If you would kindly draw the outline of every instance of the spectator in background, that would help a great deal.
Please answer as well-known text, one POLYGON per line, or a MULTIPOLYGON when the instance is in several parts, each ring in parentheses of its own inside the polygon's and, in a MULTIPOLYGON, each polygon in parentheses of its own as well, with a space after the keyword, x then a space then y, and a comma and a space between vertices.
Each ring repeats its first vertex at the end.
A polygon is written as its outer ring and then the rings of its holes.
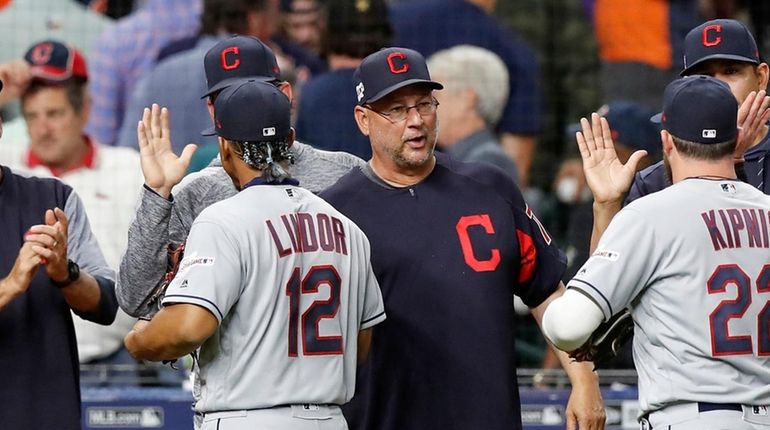
POLYGON ((509 78, 505 65, 497 55, 485 49, 468 45, 461 45, 434 53, 428 60, 428 66, 436 80, 443 83, 445 90, 435 93, 435 97, 440 104, 438 147, 458 160, 484 162, 495 165, 504 171, 516 182, 519 178, 515 163, 507 156, 501 147, 493 131, 500 119, 508 98, 509 78))
POLYGON ((99 35, 113 23, 108 17, 92 11, 74 0, 17 0, 0 2, 0 38, 3 44, 0 50, 0 64, 21 58, 30 46, 43 38, 53 38, 80 47, 85 55, 89 55, 99 35))
MULTIPOLYGON (((283 19, 282 33, 288 40, 316 55, 321 55, 321 41, 324 30, 324 22, 321 4, 316 0, 281 0, 281 8, 284 14, 283 19)), ((334 16, 335 21, 340 17, 334 16)))
POLYGON ((355 90, 351 87, 354 71, 363 58, 387 45, 392 31, 387 17, 386 6, 384 0, 368 0, 357 2, 345 0, 330 0, 327 6, 328 15, 334 18, 329 20, 327 33, 324 41, 326 56, 330 71, 315 77, 306 83, 299 98, 296 126, 298 139, 306 142, 319 149, 337 151, 345 151, 367 160, 371 157, 371 147, 367 138, 359 132, 353 117, 353 111, 357 102, 355 90))
POLYGON ((107 145, 115 145, 123 118, 126 106, 139 79, 155 65, 156 58, 161 48, 172 41, 195 35, 198 31, 202 4, 202 0, 146 0, 144 6, 131 14, 117 21, 115 25, 108 28, 102 33, 89 56, 91 67, 91 91, 93 100, 92 113, 87 128, 88 133, 101 142, 107 145))
POLYGON ((601 78, 605 101, 634 100, 651 109, 658 109, 662 102, 663 90, 682 68, 683 44, 686 33, 699 23, 698 0, 662 1, 636 0, 619 1, 611 0, 596 0, 594 6, 594 22, 602 67, 601 78))
POLYGON ((81 429, 81 405, 75 332, 72 327, 71 310, 81 317, 103 324, 112 324, 117 306, 114 288, 114 272, 107 267, 97 242, 90 230, 87 216, 79 199, 72 188, 53 178, 24 177, 5 166, 0 166, 0 277, 0 380, 0 422, 4 429, 51 429, 72 430, 81 429))
POLYGON ((145 107, 156 103, 169 109, 171 133, 175 138, 173 150, 179 154, 188 143, 196 143, 199 148, 195 161, 197 166, 192 170, 197 170, 208 164, 218 151, 216 136, 202 136, 200 132, 211 122, 205 101, 199 96, 206 92, 207 86, 202 64, 206 52, 217 43, 228 38, 230 34, 252 35, 262 40, 269 40, 277 31, 277 23, 271 19, 278 13, 276 0, 204 0, 201 18, 201 35, 194 48, 166 58, 140 80, 128 102, 118 139, 117 145, 138 149, 136 128, 145 107))
POLYGON ((536 137, 540 130, 540 97, 537 62, 533 51, 515 34, 505 28, 491 14, 496 5, 496 0, 428 0, 416 2, 406 2, 393 5, 390 9, 390 17, 395 33, 394 44, 414 49, 427 57, 439 50, 462 44, 469 44, 485 48, 497 54, 505 63, 509 74, 510 94, 498 128, 503 149, 518 165, 521 184, 525 186, 528 182, 529 170, 535 147, 536 137))
MULTIPOLYGON (((105 147, 83 131, 89 115, 90 101, 87 86, 88 72, 85 60, 79 51, 58 41, 45 40, 30 47, 24 57, 26 70, 16 65, 15 85, 24 86, 21 96, 22 113, 30 135, 29 145, 0 145, 0 159, 5 165, 43 176, 57 176, 77 191, 89 216, 93 233, 100 245, 108 266, 116 269, 127 244, 126 233, 143 183, 138 152, 125 148, 105 147)), ((121 311, 114 324, 107 328, 78 318, 74 319, 80 361, 84 363, 121 361, 134 362, 127 354, 119 355, 123 348, 122 339, 133 325, 133 320, 121 311)), ((5 63, 0 70, 9 67, 5 63)))

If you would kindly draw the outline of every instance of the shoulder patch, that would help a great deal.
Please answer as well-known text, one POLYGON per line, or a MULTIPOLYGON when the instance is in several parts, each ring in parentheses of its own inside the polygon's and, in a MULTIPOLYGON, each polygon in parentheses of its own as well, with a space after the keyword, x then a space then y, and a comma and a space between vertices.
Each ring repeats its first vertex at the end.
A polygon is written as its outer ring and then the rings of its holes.
POLYGON ((592 254, 592 258, 594 257, 607 260, 610 261, 617 261, 620 255, 618 252, 607 250, 597 250, 592 254))

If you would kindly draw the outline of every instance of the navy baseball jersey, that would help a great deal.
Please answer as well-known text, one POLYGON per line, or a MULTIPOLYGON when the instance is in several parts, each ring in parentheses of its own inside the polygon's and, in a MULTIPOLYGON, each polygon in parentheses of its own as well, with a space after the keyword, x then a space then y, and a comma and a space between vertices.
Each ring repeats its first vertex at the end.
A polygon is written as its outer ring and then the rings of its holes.
MULTIPOLYGON (((744 155, 745 162, 744 167, 747 177, 749 183, 761 191, 766 194, 770 194, 770 170, 767 169, 767 163, 770 163, 770 159, 767 159, 767 155, 770 150, 770 134, 769 132, 761 142, 748 150, 744 155)), ((625 201, 625 205, 639 198, 663 189, 671 185, 671 179, 666 176, 664 163, 661 161, 644 169, 636 174, 633 182, 625 201)))
POLYGON ((355 169, 320 195, 363 229, 371 243, 373 268, 381 287, 388 319, 375 328, 370 359, 360 367, 356 395, 344 410, 352 429, 424 430, 436 428, 506 430, 522 428, 514 356, 514 314, 512 294, 519 295, 528 306, 537 306, 556 289, 565 267, 565 258, 524 201, 513 181, 502 171, 487 164, 458 162, 443 154, 436 154, 437 163, 432 173, 420 183, 406 188, 393 188, 377 178, 369 168, 355 169))

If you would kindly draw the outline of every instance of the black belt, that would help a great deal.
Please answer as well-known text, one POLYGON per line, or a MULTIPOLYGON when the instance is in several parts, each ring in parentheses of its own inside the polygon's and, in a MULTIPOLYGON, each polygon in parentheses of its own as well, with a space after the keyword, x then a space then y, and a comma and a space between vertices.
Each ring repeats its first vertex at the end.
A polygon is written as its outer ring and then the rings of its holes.
POLYGON ((704 412, 720 410, 727 410, 742 411, 743 409, 740 404, 724 403, 718 403, 698 402, 698 410, 700 413, 704 412))

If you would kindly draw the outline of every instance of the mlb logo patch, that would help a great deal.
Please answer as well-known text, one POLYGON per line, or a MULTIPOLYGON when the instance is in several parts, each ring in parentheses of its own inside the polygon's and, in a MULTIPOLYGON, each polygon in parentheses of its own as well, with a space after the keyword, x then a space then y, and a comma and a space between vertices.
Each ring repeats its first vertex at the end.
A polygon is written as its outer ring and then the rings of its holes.
POLYGON ((768 416, 768 407, 766 406, 752 406, 752 411, 754 415, 763 416, 768 416))
POLYGON ((722 183, 721 185, 722 191, 731 194, 735 194, 736 192, 736 188, 734 184, 730 183, 722 183))
POLYGON ((364 91, 365 91, 363 82, 360 82, 356 87, 357 99, 359 102, 363 99, 364 95, 364 91))
POLYGON ((712 139, 717 137, 717 133, 715 129, 703 129, 702 132, 702 137, 712 139))
POLYGON ((263 128, 262 132, 264 137, 274 136, 276 135, 276 131, 275 127, 265 127, 267 128, 263 128))

